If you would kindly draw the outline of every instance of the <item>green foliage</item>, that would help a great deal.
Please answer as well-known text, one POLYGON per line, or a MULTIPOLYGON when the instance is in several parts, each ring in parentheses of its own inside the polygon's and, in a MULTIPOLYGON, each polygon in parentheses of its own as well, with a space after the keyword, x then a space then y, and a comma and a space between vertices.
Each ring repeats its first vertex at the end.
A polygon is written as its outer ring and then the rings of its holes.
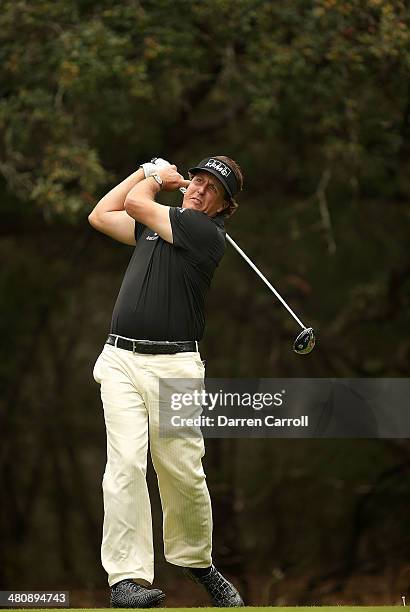
MULTIPOLYGON (((401 330, 409 325, 407 267, 410 129, 410 89, 407 76, 410 63, 409 9, 404 1, 298 0, 284 3, 249 0, 213 0, 205 3, 186 0, 98 2, 74 0, 29 2, 5 0, 0 17, 0 74, 3 95, 0 101, 0 170, 4 179, 1 206, 11 220, 41 215, 47 221, 80 225, 99 197, 140 163, 159 153, 177 163, 183 173, 195 159, 215 150, 236 157, 246 172, 240 212, 231 221, 234 234, 292 302, 315 324, 327 329, 329 346, 334 342, 348 354, 349 365, 331 364, 340 376, 357 369, 372 375, 382 372, 405 373, 410 352, 401 330), (379 358, 381 335, 390 364, 379 358), (379 325, 378 334, 369 334, 368 326, 379 325), (382 330, 380 321, 396 320, 382 330), (356 358, 359 345, 365 357, 356 358)), ((280 322, 289 336, 295 328, 282 312, 272 311, 266 289, 243 270, 243 263, 227 257, 233 282, 222 276, 210 309, 209 334, 224 330, 228 344, 235 346, 239 328, 243 345, 237 374, 248 372, 252 360, 245 358, 255 334, 265 341, 280 322), (236 326, 227 331, 223 296, 227 280, 233 294, 236 326), (250 327, 241 312, 257 312, 256 324, 250 327)), ((263 342, 267 374, 275 361, 268 342, 263 342)), ((295 374, 313 374, 306 362, 297 364, 295 374)))
POLYGON ((390 195, 409 191, 408 179, 399 172, 404 164, 400 156, 407 146, 408 68, 410 64, 410 34, 407 3, 400 1, 319 0, 273 3, 254 0, 198 2, 163 0, 159 2, 106 1, 96 4, 78 0, 25 2, 6 0, 0 16, 1 76, 4 92, 0 107, 0 127, 2 138, 1 169, 11 192, 34 203, 50 215, 69 213, 69 217, 81 216, 99 190, 113 179, 108 167, 120 173, 150 152, 169 151, 171 155, 193 155, 196 140, 220 146, 229 139, 231 150, 247 147, 242 156, 249 175, 256 174, 267 155, 274 157, 272 173, 308 192, 319 179, 318 168, 331 168, 334 188, 390 195), (180 136, 185 131, 188 145, 180 136))

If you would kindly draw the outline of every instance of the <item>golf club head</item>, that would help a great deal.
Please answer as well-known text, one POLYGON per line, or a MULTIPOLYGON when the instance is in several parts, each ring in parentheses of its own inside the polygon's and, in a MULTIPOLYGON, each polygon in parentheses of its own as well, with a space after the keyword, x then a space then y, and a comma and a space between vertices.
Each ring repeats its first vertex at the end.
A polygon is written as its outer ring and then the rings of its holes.
POLYGON ((293 348, 296 353, 301 354, 306 354, 310 353, 313 349, 315 345, 315 336, 313 328, 306 328, 298 335, 294 342, 293 348))

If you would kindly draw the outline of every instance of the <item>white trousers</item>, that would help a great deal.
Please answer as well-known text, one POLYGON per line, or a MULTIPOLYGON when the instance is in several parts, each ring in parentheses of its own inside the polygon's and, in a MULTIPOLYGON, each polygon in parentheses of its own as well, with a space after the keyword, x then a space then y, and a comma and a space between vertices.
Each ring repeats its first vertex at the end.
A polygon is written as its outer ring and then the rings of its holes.
POLYGON ((151 511, 146 475, 148 441, 154 468, 157 476, 163 514, 164 555, 168 562, 182 567, 206 567, 211 565, 212 531, 212 519, 211 504, 201 460, 205 451, 202 436, 190 437, 159 437, 159 410, 158 391, 160 378, 175 378, 196 379, 203 384, 204 368, 198 352, 179 353, 172 355, 145 355, 106 345, 94 365, 93 377, 100 386, 107 434, 107 462, 103 480, 104 518, 101 554, 102 564, 108 575, 109 586, 125 578, 135 578, 152 585, 154 574, 154 562, 151 511))

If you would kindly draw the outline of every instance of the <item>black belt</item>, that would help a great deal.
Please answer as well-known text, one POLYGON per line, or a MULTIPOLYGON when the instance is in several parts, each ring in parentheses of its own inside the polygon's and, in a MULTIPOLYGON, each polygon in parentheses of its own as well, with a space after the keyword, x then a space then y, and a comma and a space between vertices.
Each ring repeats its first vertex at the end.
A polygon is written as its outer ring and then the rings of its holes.
POLYGON ((198 343, 195 341, 180 341, 176 342, 141 340, 135 340, 123 338, 110 333, 105 343, 123 349, 128 350, 134 353, 151 354, 173 354, 181 352, 194 352, 198 351, 198 343))

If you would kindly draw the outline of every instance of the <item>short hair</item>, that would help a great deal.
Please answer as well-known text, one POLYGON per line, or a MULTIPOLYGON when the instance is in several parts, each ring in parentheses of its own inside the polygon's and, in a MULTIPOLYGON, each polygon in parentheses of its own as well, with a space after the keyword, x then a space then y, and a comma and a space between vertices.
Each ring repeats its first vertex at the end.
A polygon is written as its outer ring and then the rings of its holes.
MULTIPOLYGON (((244 179, 243 173, 239 165, 232 159, 226 156, 218 155, 213 158, 223 162, 229 166, 233 171, 235 175, 238 182, 239 190, 240 191, 243 189, 244 179)), ((235 213, 239 206, 235 199, 228 194, 225 189, 225 199, 228 203, 228 206, 224 209, 223 214, 224 218, 229 218, 235 213)))

